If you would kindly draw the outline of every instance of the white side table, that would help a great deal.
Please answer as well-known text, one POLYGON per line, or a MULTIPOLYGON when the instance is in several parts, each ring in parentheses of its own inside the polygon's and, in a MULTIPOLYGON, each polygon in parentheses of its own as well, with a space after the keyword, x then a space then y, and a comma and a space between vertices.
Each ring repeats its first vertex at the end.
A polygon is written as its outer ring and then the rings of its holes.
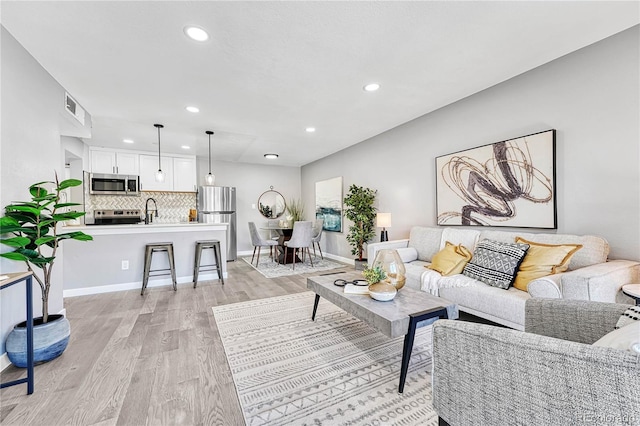
POLYGON ((636 306, 640 306, 640 284, 628 284, 623 286, 622 285, 622 289, 623 293, 635 299, 636 305, 636 306))

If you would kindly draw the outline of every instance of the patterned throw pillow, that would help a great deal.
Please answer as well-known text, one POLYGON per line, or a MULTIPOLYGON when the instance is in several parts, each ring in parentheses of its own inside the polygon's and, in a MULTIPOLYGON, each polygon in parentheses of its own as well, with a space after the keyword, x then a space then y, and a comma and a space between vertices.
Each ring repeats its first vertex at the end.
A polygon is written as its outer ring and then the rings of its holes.
POLYGON ((640 306, 632 306, 627 309, 623 313, 616 324, 615 329, 618 329, 630 324, 631 324, 635 321, 640 321, 640 306))
POLYGON ((504 243, 486 239, 479 242, 474 251, 472 259, 465 267, 462 273, 467 276, 475 279, 492 286, 504 289, 508 289, 514 282, 518 269, 527 252, 529 245, 520 243, 504 243))

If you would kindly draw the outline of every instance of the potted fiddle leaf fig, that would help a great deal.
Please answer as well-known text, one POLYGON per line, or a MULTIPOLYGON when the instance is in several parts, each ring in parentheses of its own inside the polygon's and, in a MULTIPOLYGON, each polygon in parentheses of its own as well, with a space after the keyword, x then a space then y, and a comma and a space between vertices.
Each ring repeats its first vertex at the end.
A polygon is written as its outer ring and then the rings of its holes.
POLYGON ((349 189, 347 196, 344 198, 345 210, 345 216, 353 223, 350 227, 346 238, 352 247, 351 254, 359 256, 355 260, 356 269, 361 270, 368 260, 363 257, 364 249, 364 245, 372 239, 375 235, 375 226, 376 210, 374 203, 377 191, 369 188, 362 187, 352 184, 349 189))
MULTIPOLYGON (((61 315, 50 315, 48 303, 52 279, 52 270, 55 263, 57 251, 60 243, 66 240, 88 241, 94 239, 81 231, 61 232, 61 224, 66 221, 76 219, 83 216, 86 212, 68 211, 70 207, 78 206, 78 203, 61 203, 61 193, 67 188, 81 185, 82 181, 74 179, 59 181, 56 173, 55 181, 38 182, 29 187, 30 201, 13 202, 5 207, 5 214, 0 220, 0 242, 14 249, 0 254, 4 258, 24 263, 40 287, 42 296, 42 317, 34 318, 34 362, 48 361, 60 355, 66 347, 69 339, 70 329, 68 320, 61 315)), ((10 360, 18 367, 26 367, 26 321, 15 326, 14 330, 9 334, 5 347, 10 360)))

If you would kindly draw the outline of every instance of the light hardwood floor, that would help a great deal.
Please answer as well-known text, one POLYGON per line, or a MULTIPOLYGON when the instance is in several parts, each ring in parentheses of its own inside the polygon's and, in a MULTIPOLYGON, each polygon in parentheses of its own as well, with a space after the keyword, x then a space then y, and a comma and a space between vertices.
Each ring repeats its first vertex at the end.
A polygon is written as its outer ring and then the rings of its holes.
MULTIPOLYGON (((191 284, 180 284, 176 293, 170 287, 150 288, 142 297, 137 290, 64 299, 72 330, 69 346, 62 356, 48 363, 35 366, 35 394, 26 395, 26 384, 0 390, 0 424, 8 425, 243 425, 244 421, 211 307, 221 305, 306 291, 306 275, 296 275, 268 280, 242 260, 228 264, 228 276, 223 287, 218 281, 200 282, 195 290, 191 284)), ((24 371, 11 366, 2 372, 0 382, 23 377, 24 371)), ((330 272, 353 269, 352 265, 330 272)))

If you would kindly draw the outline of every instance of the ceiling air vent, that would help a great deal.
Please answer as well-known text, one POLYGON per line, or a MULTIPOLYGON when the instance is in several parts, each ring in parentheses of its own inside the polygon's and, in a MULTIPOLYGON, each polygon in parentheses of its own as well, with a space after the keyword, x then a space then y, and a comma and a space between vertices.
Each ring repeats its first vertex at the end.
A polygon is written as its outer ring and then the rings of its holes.
POLYGON ((77 103, 69 94, 65 92, 65 109, 79 122, 84 126, 85 120, 85 112, 83 108, 77 104, 77 103))

